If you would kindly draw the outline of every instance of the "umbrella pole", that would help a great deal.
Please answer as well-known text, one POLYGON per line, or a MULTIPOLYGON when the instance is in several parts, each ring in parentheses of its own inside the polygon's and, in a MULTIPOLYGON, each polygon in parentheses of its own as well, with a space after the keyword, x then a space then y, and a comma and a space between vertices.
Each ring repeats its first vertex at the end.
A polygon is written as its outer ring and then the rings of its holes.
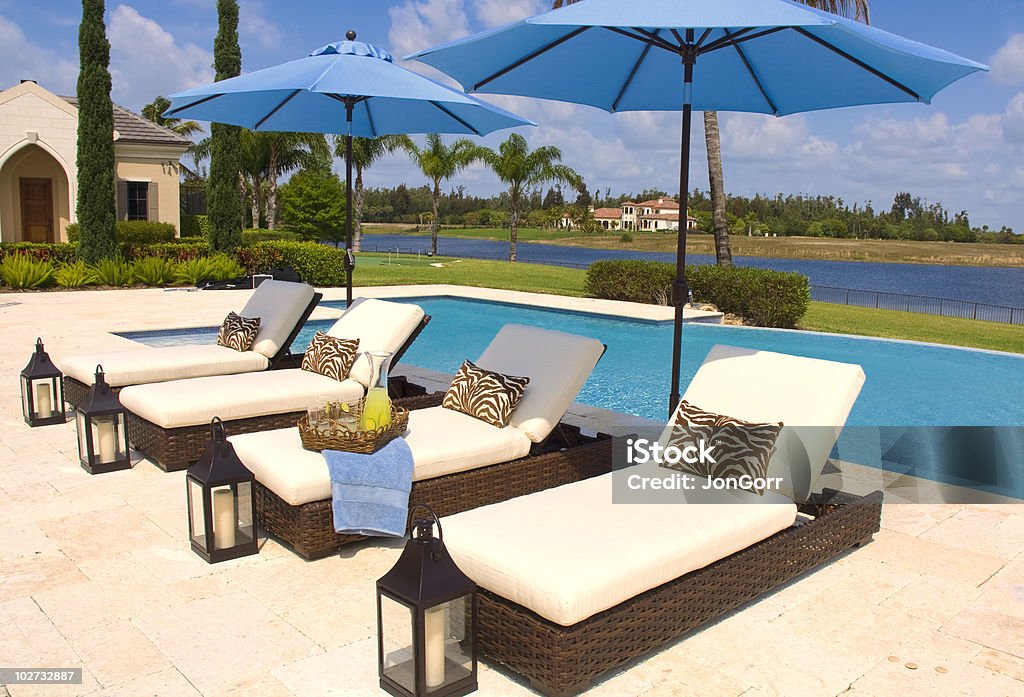
POLYGON ((670 419, 680 400, 682 330, 683 326, 684 310, 689 295, 685 272, 688 208, 689 168, 692 113, 692 90, 693 68, 697 51, 693 48, 694 33, 692 29, 686 29, 686 44, 682 53, 684 65, 684 100, 682 116, 681 150, 680 159, 680 206, 677 238, 676 279, 672 286, 671 300, 674 307, 674 325, 671 388, 669 408, 670 419))
POLYGON ((345 149, 346 171, 346 253, 345 261, 346 279, 346 308, 352 304, 353 297, 353 286, 352 277, 355 264, 354 254, 352 250, 353 244, 352 195, 352 129, 353 109, 354 105, 351 100, 346 100, 346 134, 345 149))

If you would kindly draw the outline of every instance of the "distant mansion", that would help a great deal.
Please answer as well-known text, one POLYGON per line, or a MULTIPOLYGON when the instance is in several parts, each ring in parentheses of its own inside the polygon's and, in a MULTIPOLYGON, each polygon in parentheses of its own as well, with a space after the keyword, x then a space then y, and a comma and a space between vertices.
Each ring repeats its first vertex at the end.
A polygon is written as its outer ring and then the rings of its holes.
MULTIPOLYGON (((669 198, 659 198, 639 203, 628 201, 617 208, 600 208, 593 211, 595 222, 605 230, 654 231, 679 231, 679 203, 669 198)), ((687 216, 687 229, 691 230, 697 227, 699 221, 691 216, 687 216)))
MULTIPOLYGON (((24 81, 19 85, 0 92, 0 242, 67 242, 66 226, 76 221, 76 209, 78 174, 76 165, 78 114, 76 98, 56 96, 32 81, 24 81)), ((180 230, 179 159, 192 144, 189 140, 121 107, 114 105, 114 124, 117 217, 121 220, 149 220, 170 223, 180 230)))

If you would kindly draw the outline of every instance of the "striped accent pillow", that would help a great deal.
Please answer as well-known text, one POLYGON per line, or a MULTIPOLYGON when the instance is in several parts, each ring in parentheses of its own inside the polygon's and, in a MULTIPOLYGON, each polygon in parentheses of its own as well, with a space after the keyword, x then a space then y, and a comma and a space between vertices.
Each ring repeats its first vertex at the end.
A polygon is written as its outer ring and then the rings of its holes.
POLYGON ((237 351, 248 351, 255 340, 260 326, 260 318, 245 318, 232 311, 227 316, 221 326, 217 339, 217 345, 231 348, 237 351))
POLYGON ((339 381, 346 379, 355 360, 359 344, 359 339, 342 339, 330 336, 321 331, 317 331, 304 354, 300 369, 321 374, 339 381))
POLYGON ((507 425, 514 410, 521 399, 530 380, 528 377, 510 376, 480 368, 467 359, 454 378, 442 402, 443 407, 461 412, 500 428, 507 425))
MULTIPOLYGON (((770 459, 783 423, 753 423, 705 411, 682 399, 675 415, 673 427, 666 447, 674 446, 682 450, 690 445, 700 451, 699 445, 702 439, 712 450, 712 456, 717 462, 701 462, 689 463, 683 460, 673 464, 667 463, 663 466, 697 475, 709 479, 735 480, 744 475, 763 482, 766 475, 770 459)), ((749 490, 763 496, 764 490, 754 484, 749 490)))

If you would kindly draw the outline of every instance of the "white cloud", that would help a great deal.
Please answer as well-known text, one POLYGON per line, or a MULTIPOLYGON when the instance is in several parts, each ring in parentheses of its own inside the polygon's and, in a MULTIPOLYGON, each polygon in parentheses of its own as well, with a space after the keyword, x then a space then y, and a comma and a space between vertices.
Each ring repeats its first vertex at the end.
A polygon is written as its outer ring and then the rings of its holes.
POLYGON ((480 0, 474 4, 475 16, 487 27, 494 27, 513 22, 526 17, 532 16, 551 9, 552 3, 541 0, 480 0))
POLYGON ((1006 141, 1015 144, 1024 144, 1024 92, 1019 92, 1010 101, 1002 117, 1002 134, 1006 141))
POLYGON ((78 69, 77 60, 71 61, 57 53, 33 43, 24 33, 20 26, 0 15, 0 44, 3 48, 4 57, 0 64, 0 90, 16 85, 23 79, 35 80, 48 90, 59 94, 70 95, 75 93, 78 69))
POLYGON ((391 22, 389 42, 395 56, 399 58, 415 51, 458 38, 469 34, 469 24, 464 5, 463 0, 407 0, 404 4, 388 9, 391 22))
POLYGON ((1024 33, 1018 33, 1011 36, 1007 41, 990 59, 992 77, 997 81, 1006 84, 1018 84, 1024 81, 1024 33))
POLYGON ((274 48, 281 43, 282 35, 277 25, 266 19, 263 15, 263 6, 261 2, 247 1, 240 3, 239 20, 239 30, 240 40, 244 42, 252 41, 263 48, 274 48))
POLYGON ((155 97, 213 81, 212 54, 192 43, 181 44, 156 22, 141 15, 131 6, 121 5, 112 12, 108 34, 111 45, 111 70, 113 81, 113 96, 116 101, 131 108, 139 109, 155 97))
POLYGON ((739 113, 722 118, 721 136, 724 159, 746 163, 765 163, 790 169, 806 170, 811 168, 834 166, 839 153, 838 145, 834 142, 811 134, 805 118, 800 115, 779 118, 757 114, 739 113))

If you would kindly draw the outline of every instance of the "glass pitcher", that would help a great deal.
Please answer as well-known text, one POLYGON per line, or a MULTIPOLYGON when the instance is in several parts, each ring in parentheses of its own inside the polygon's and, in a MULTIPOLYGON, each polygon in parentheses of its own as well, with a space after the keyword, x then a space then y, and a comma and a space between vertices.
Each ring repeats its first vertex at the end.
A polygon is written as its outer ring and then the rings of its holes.
POLYGON ((388 391, 388 372, 389 364, 393 354, 386 351, 369 351, 364 353, 370 362, 371 370, 371 379, 370 386, 367 392, 360 421, 360 428, 364 431, 370 431, 386 426, 391 423, 391 412, 392 406, 388 391))

